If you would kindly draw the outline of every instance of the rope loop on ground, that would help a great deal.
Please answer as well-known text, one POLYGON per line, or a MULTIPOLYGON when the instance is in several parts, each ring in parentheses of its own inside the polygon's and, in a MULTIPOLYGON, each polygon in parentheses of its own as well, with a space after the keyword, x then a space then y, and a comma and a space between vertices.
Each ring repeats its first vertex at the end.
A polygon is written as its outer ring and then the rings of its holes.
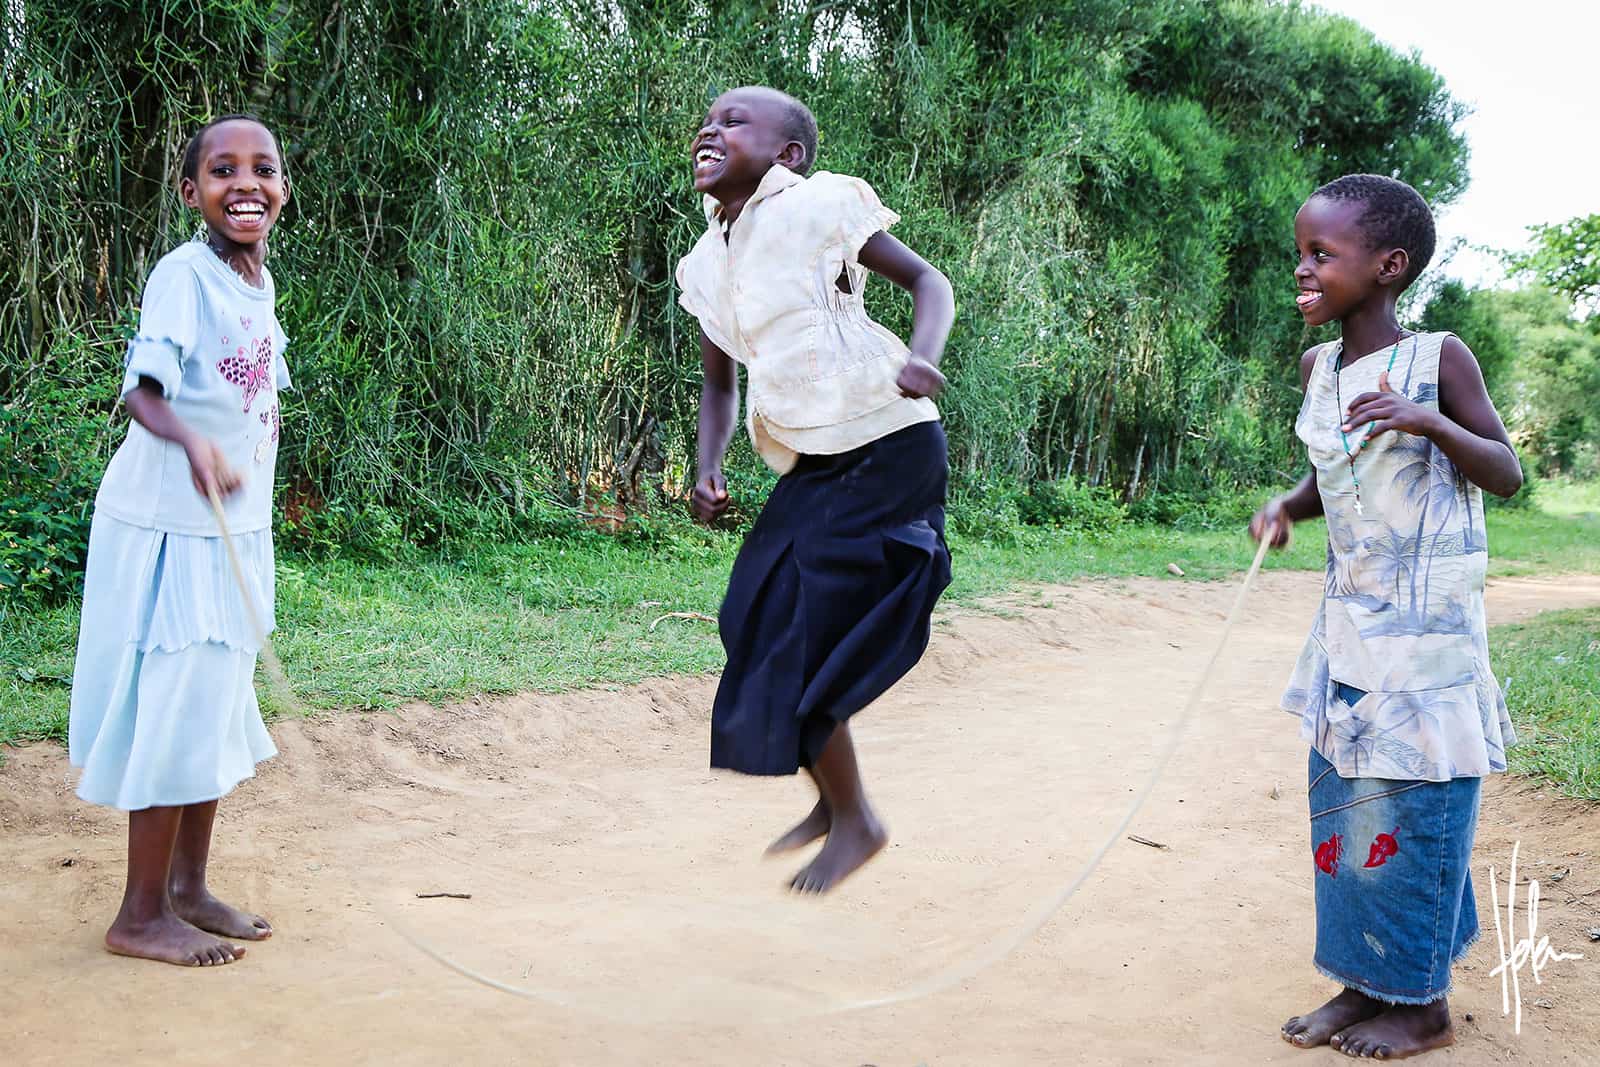
MULTIPOLYGON (((1018 925, 1005 934, 991 939, 968 957, 913 983, 875 996, 835 1001, 764 1020, 742 1010, 737 1017, 683 1019, 705 1024, 746 1025, 757 1022, 777 1023, 853 1013, 912 1002, 954 988, 1010 955, 1017 947, 1029 940, 1090 880, 1114 845, 1123 837, 1165 774, 1213 676, 1270 545, 1270 538, 1263 537, 1237 590, 1213 650, 1150 771, 1125 814, 1085 864, 1063 887, 1030 910, 1018 925)), ((385 917, 398 934, 421 953, 464 978, 502 993, 617 1022, 629 1022, 629 1012, 596 1012, 562 994, 500 981, 461 963, 390 917, 385 917)), ((265 661, 288 706, 298 707, 249 593, 220 501, 213 491, 210 501, 265 661)))

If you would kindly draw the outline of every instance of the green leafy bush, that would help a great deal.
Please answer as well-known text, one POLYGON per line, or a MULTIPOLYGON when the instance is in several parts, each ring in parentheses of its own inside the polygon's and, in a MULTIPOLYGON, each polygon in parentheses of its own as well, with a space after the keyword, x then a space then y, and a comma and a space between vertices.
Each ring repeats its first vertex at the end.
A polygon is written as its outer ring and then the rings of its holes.
POLYGON ((80 581, 94 498, 105 461, 107 429, 105 418, 94 416, 84 391, 67 387, 32 395, 29 403, 0 406, 0 470, 5 472, 0 495, 0 599, 49 600, 74 590, 80 581))
MULTIPOLYGON (((196 3, 15 0, 0 6, 0 401, 19 412, 40 397, 44 356, 72 347, 86 354, 79 420, 109 424, 120 339, 153 262, 197 225, 172 193, 184 138, 200 121, 226 111, 254 110, 278 133, 296 193, 272 239, 271 258, 297 391, 285 396, 280 498, 285 546, 315 552, 405 553, 410 545, 550 534, 584 518, 601 499, 630 516, 676 510, 693 472, 699 365, 696 325, 676 304, 671 268, 704 230, 684 145, 718 91, 747 81, 775 84, 809 101, 820 121, 820 168, 865 176, 903 219, 894 232, 952 278, 960 308, 946 363, 955 521, 990 531, 1025 520, 1110 528, 1121 500, 1163 494, 1196 470, 1231 488, 1295 464, 1295 357, 1307 342, 1292 305, 1286 251, 1295 207, 1317 183, 1352 170, 1398 171, 1442 205, 1465 183, 1461 111, 1436 73, 1347 20, 1296 3, 1180 0, 987 0, 965 4, 650 2, 483 0, 202 0, 196 3)), ((28 523, 11 549, 33 595, 47 595, 82 545, 53 499, 7 485, 28 523)), ((871 313, 904 334, 910 301, 877 281, 866 294, 871 313)), ((734 523, 746 519, 763 481, 739 472, 734 523)), ((26 484, 53 487, 63 475, 38 469, 26 484)))
POLYGON ((1127 508, 1108 486, 1091 487, 1069 479, 1035 484, 1018 498, 1018 512, 1023 523, 1093 533, 1108 533, 1123 525, 1127 517, 1127 508))

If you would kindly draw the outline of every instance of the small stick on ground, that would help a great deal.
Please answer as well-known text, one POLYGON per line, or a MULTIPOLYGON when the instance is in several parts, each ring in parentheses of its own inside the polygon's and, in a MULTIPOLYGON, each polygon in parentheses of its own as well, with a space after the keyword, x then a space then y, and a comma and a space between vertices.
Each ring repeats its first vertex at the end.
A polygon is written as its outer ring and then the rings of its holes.
POLYGON ((672 612, 660 616, 651 623, 648 631, 653 632, 660 623, 666 619, 671 618, 696 620, 713 623, 718 622, 717 618, 699 612, 672 612))
POLYGON ((1162 850, 1168 850, 1169 846, 1163 843, 1157 842, 1137 835, 1129 834, 1128 839, 1134 842, 1154 848, 1162 850))
POLYGON ((470 893, 445 892, 436 892, 422 893, 420 892, 415 894, 417 899, 430 899, 445 898, 469 900, 473 898, 470 893))

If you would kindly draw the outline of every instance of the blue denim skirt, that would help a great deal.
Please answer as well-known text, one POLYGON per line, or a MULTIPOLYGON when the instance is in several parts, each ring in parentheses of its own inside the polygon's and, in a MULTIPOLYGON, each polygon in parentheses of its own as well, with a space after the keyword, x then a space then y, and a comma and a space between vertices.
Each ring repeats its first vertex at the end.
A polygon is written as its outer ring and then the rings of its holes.
MULTIPOLYGON (((1480 779, 1475 777, 1439 782, 1343 777, 1314 749, 1310 752, 1308 774, 1316 917, 1315 967, 1328 977, 1382 1002, 1425 1005, 1446 996, 1451 986, 1451 968, 1477 940, 1479 929, 1470 874, 1470 860, 1480 799, 1480 779)), ((1362 693, 1340 684, 1336 696, 1353 704, 1362 693)))

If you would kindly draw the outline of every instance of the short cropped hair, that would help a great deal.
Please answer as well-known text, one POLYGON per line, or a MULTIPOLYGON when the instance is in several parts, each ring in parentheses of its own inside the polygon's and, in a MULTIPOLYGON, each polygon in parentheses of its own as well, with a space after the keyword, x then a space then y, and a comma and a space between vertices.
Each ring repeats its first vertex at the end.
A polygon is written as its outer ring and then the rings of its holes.
POLYGON ((807 175, 815 163, 818 147, 818 127, 814 115, 806 105, 791 95, 768 86, 750 85, 741 87, 731 92, 749 92, 769 96, 779 109, 779 131, 786 143, 791 141, 799 143, 805 152, 801 161, 791 169, 802 176, 807 175))
POLYGON ((1408 270, 1403 282, 1407 287, 1418 277, 1431 260, 1436 248, 1436 232, 1434 219, 1426 202, 1418 191, 1403 181, 1377 174, 1353 174, 1338 178, 1318 188, 1312 196, 1335 201, 1358 202, 1364 205, 1358 224, 1366 236, 1371 248, 1403 248, 1408 254, 1408 270))
POLYGON ((197 180, 198 168, 201 158, 205 137, 214 128, 225 123, 235 121, 245 121, 257 124, 267 131, 277 146, 277 135, 256 115, 245 113, 225 114, 202 125, 189 140, 184 152, 181 169, 181 177, 192 181, 197 180))
POLYGON ((804 148, 804 157, 794 170, 802 176, 807 175, 815 163, 818 147, 818 127, 813 112, 803 103, 790 95, 779 93, 784 110, 783 133, 786 140, 797 142, 804 148))

